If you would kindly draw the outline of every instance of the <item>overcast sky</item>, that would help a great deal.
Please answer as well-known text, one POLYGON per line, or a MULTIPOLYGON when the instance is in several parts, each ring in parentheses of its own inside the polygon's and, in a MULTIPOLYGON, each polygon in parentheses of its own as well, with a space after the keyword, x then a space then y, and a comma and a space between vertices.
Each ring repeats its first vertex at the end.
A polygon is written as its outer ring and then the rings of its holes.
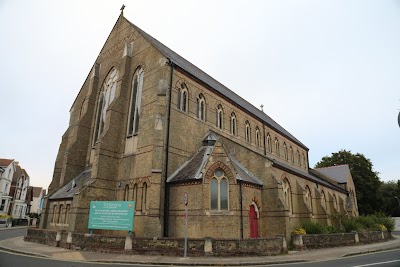
POLYGON ((381 0, 371 1, 204 1, 124 1, 120 0, 108 1, 0 0, 0 61, 1 95, 0 158, 14 158, 31 176, 31 185, 47 188, 51 181, 56 157, 61 138, 68 126, 70 108, 115 22, 119 16, 122 3, 126 5, 124 15, 129 20, 257 107, 263 104, 265 112, 309 148, 310 168, 323 157, 343 149, 363 154, 372 161, 375 170, 383 181, 400 179, 400 131, 397 121, 400 105, 400 1, 381 0))

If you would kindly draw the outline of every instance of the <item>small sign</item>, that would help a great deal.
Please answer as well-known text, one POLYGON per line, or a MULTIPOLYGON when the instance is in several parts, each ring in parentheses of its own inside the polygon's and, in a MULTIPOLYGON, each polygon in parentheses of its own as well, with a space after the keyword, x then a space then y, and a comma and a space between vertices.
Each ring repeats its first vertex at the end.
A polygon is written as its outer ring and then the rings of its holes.
POLYGON ((187 207, 188 203, 188 194, 189 193, 185 192, 184 197, 184 203, 187 207))
POLYGON ((133 231, 133 224, 135 205, 134 201, 91 201, 90 206, 89 218, 88 229, 119 230, 133 231))

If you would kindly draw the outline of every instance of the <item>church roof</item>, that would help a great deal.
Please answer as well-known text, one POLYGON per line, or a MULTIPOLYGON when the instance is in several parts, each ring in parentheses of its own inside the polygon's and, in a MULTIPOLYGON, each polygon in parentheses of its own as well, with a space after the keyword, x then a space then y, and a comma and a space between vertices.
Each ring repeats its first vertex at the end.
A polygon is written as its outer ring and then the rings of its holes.
POLYGON ((145 32, 125 18, 132 26, 135 29, 151 44, 158 50, 174 64, 195 78, 199 80, 207 85, 216 91, 223 96, 229 99, 245 110, 252 114, 261 120, 274 130, 282 134, 295 143, 307 150, 308 148, 271 118, 262 111, 257 108, 222 84, 194 65, 160 42, 145 32))
POLYGON ((348 182, 348 178, 350 173, 350 169, 348 165, 346 164, 343 165, 331 166, 330 167, 316 168, 317 171, 335 180, 340 183, 346 183, 348 182))
MULTIPOLYGON (((207 163, 213 149, 213 146, 203 146, 194 156, 187 161, 170 176, 167 180, 168 183, 177 183, 181 182, 194 181, 203 179, 203 175, 202 171, 207 163)), ((236 173, 236 179, 252 184, 259 185, 263 185, 263 183, 255 176, 251 173, 236 159, 232 155, 228 155, 229 158, 236 173)))
POLYGON ((86 185, 91 182, 90 177, 91 179, 91 170, 86 170, 81 173, 60 189, 53 194, 49 199, 52 200, 59 199, 72 198, 74 194, 78 192, 86 185))

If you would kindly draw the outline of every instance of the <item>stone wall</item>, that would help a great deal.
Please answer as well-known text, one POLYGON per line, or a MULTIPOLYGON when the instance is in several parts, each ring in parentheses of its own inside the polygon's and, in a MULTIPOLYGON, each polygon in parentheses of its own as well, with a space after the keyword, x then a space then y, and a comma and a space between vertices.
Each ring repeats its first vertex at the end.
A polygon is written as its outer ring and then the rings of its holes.
MULTIPOLYGON (((63 247, 69 249, 102 252, 155 255, 178 256, 183 256, 184 252, 184 238, 141 238, 143 237, 134 238, 119 236, 109 236, 68 232, 60 232, 42 229, 32 228, 28 228, 27 234, 24 239, 25 241, 38 243, 53 246, 63 247)), ((201 239, 188 239, 188 245, 187 256, 249 256, 276 255, 287 252, 286 240, 280 236, 275 238, 243 239, 213 239, 209 238, 201 239)))

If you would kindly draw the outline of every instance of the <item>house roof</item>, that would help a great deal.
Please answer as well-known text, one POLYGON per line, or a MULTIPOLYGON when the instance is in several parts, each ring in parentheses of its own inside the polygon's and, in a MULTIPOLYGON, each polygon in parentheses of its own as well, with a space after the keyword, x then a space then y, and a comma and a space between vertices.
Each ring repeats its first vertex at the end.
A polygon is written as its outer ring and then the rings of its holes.
POLYGON ((49 199, 52 200, 58 199, 73 198, 74 194, 80 191, 83 187, 92 182, 90 178, 91 178, 91 170, 86 170, 81 173, 64 186, 54 193, 49 199))
POLYGON ((339 165, 327 167, 320 168, 316 168, 317 171, 331 178, 340 183, 347 183, 348 181, 349 174, 351 174, 350 170, 349 165, 345 164, 343 165, 339 165))
POLYGON ((13 183, 15 184, 19 181, 17 180, 21 177, 22 173, 23 175, 22 168, 18 165, 15 166, 15 171, 13 175, 12 182, 13 183))
POLYGON ((33 197, 37 197, 36 198, 40 197, 41 192, 43 191, 42 188, 43 187, 33 187, 33 197))
POLYGON ((4 159, 0 158, 0 166, 5 167, 7 167, 15 160, 11 159, 4 159))
POLYGON ((276 131, 282 134, 295 143, 308 151, 308 148, 271 118, 262 111, 255 107, 247 101, 222 84, 194 65, 160 42, 145 32, 125 18, 127 22, 129 22, 135 30, 137 30, 143 37, 166 57, 174 64, 197 79, 204 83, 216 91, 223 96, 229 99, 245 110, 261 120, 267 125, 272 128, 276 131))

